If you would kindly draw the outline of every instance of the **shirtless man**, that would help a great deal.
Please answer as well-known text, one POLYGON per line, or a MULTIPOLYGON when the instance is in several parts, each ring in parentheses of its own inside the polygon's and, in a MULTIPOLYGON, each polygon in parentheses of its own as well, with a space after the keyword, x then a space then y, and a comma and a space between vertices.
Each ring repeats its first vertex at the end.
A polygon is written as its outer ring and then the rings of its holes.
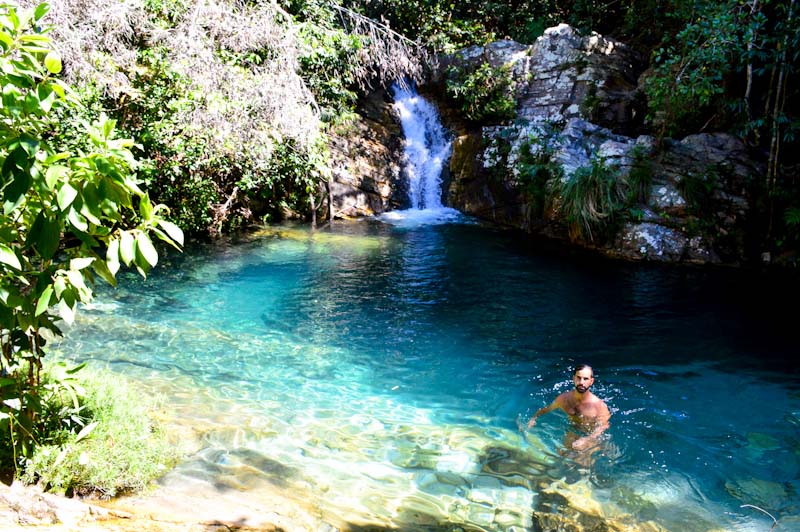
POLYGON ((610 413, 605 403, 589 390, 594 381, 592 366, 581 364, 576 367, 573 375, 574 389, 561 394, 549 405, 537 410, 527 424, 528 428, 534 427, 539 416, 560 408, 577 427, 587 434, 565 443, 571 444, 571 448, 579 451, 587 449, 593 445, 597 439, 609 426, 610 413))

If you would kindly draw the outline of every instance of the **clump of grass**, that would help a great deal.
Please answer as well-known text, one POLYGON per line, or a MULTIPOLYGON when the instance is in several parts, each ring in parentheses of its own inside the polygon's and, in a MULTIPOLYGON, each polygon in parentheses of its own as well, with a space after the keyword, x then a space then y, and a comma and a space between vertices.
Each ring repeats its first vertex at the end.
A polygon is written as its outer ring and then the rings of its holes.
MULTIPOLYGON (((104 370, 83 370, 80 381, 80 413, 83 420, 81 430, 62 428, 45 444, 37 445, 32 457, 26 461, 22 480, 28 483, 37 483, 49 491, 61 494, 108 498, 125 493, 140 491, 178 462, 180 452, 157 421, 155 417, 161 402, 160 398, 144 395, 119 375, 104 370)), ((66 398, 65 405, 52 404, 53 409, 72 408, 72 398, 66 398)), ((50 399, 56 403, 61 402, 61 394, 53 394, 50 399)))
POLYGON ((570 236, 574 238, 583 237, 590 241, 594 241, 597 235, 612 227, 627 194, 627 183, 618 177, 614 169, 608 166, 602 158, 594 158, 590 166, 578 168, 572 176, 560 181, 559 192, 561 200, 561 211, 570 226, 570 236))

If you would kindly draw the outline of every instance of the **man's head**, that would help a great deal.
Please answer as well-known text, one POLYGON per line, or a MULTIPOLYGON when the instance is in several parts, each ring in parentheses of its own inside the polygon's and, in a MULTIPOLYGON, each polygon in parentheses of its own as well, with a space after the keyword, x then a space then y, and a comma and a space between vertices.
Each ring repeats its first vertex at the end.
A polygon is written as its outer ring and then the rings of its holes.
POLYGON ((576 390, 580 393, 586 393, 592 385, 594 381, 593 370, 591 366, 584 364, 580 364, 574 369, 573 380, 576 390))

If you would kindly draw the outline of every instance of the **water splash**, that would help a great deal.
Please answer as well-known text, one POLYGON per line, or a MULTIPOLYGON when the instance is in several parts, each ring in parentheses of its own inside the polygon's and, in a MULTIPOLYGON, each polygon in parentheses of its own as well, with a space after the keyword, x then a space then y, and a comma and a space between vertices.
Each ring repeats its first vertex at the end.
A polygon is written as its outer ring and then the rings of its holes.
POLYGON ((441 123, 436 107, 417 93, 412 86, 403 87, 396 84, 392 87, 395 100, 395 108, 399 114, 402 128, 405 137, 404 146, 405 171, 408 177, 409 198, 411 205, 410 209, 388 213, 380 218, 385 222, 400 226, 428 225, 438 223, 449 223, 460 219, 460 212, 442 205, 441 175, 443 167, 449 159, 452 149, 452 142, 441 123))

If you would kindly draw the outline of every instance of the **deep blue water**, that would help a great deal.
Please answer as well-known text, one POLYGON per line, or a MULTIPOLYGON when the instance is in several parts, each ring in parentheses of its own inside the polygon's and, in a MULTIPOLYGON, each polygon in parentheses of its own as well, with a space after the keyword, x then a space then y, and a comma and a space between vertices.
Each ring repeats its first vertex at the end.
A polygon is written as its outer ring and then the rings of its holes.
POLYGON ((800 296, 796 279, 753 272, 622 263, 568 251, 472 223, 390 225, 373 219, 343 224, 312 234, 307 227, 274 228, 240 242, 200 246, 165 257, 147 281, 124 275, 119 289, 99 289, 95 309, 86 310, 59 348, 77 359, 89 359, 169 392, 188 406, 175 409, 191 423, 216 426, 204 438, 205 451, 189 459, 184 475, 203 468, 213 478, 222 454, 244 462, 243 448, 286 465, 309 491, 301 496, 319 501, 319 510, 348 520, 417 530, 437 524, 479 530, 536 529, 542 514, 569 515, 573 508, 636 528, 645 522, 673 531, 768 530, 773 520, 750 504, 771 513, 787 531, 800 523, 800 373, 795 365, 797 313, 791 310, 800 296), (604 448, 587 466, 559 453, 568 422, 559 412, 547 415, 526 435, 516 425, 570 386, 570 368, 579 361, 593 364, 596 377, 594 392, 608 403, 613 415, 604 448), (333 484, 351 496, 333 498, 324 486, 333 484))

